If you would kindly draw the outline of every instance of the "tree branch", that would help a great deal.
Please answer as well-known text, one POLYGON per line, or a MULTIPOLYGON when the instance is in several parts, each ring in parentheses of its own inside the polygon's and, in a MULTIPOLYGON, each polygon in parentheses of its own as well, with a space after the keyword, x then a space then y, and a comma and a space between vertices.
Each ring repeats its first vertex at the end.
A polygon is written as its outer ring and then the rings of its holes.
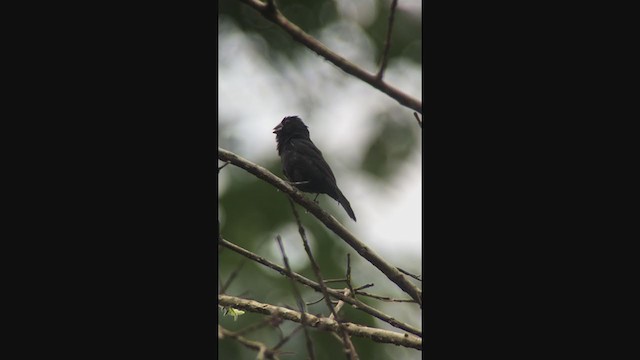
POLYGON ((258 359, 262 359, 266 356, 267 359, 272 359, 277 360, 279 359, 274 351, 268 349, 267 346, 262 343, 255 341, 249 340, 230 331, 218 325, 218 339, 226 338, 230 338, 234 339, 243 345, 251 349, 258 351, 258 359))
MULTIPOLYGON (((342 323, 347 333, 352 336, 367 338, 380 343, 389 343, 401 346, 422 350, 422 339, 416 336, 405 333, 404 334, 376 328, 369 327, 347 322, 342 323)), ((299 312, 285 308, 263 303, 256 301, 225 295, 218 295, 218 301, 220 305, 227 306, 255 313, 278 316, 284 319, 300 323, 301 321, 301 315, 299 312)), ((305 314, 309 325, 323 331, 338 332, 338 323, 332 319, 321 317, 317 317, 311 314, 305 314)))
POLYGON ((386 276, 412 298, 422 307, 422 291, 409 281, 404 276, 397 268, 389 264, 372 250, 358 239, 338 221, 311 200, 306 198, 302 193, 266 169, 235 154, 222 148, 218 148, 218 159, 225 161, 229 161, 234 165, 239 167, 267 182, 288 195, 296 202, 305 208, 317 218, 328 228, 341 238, 358 253, 382 272, 386 276))
MULTIPOLYGON (((335 308, 335 312, 336 314, 340 312, 345 303, 341 300, 336 304, 335 308)), ((348 343, 344 345, 347 346, 352 349, 355 353, 355 348, 350 338, 351 337, 345 336, 345 340, 349 341, 348 342, 348 343)), ((350 296, 350 291, 348 288, 343 290, 343 295, 348 296, 350 296)), ((333 335, 340 341, 344 344, 344 340, 341 339, 338 335, 334 333, 333 335)), ((329 319, 335 319, 334 314, 329 315, 329 319)))
POLYGON ((246 260, 247 259, 242 259, 245 260, 245 261, 241 261, 235 269, 230 275, 226 282, 222 284, 219 290, 219 293, 223 294, 230 285, 240 271, 244 265, 246 260))
POLYGON ((391 37, 392 29, 394 21, 394 17, 397 4, 397 0, 392 0, 391 8, 388 23, 388 27, 386 39, 382 55, 380 68, 377 74, 377 78, 382 79, 384 74, 385 69, 387 65, 388 58, 388 54, 390 47, 391 41, 391 37))
POLYGON ((289 202, 291 206, 305 250, 311 263, 314 272, 326 303, 330 311, 338 325, 339 334, 342 336, 342 341, 347 358, 351 360, 359 360, 359 357, 354 347, 331 302, 331 299, 327 291, 327 288, 324 282, 318 265, 313 256, 306 237, 305 231, 301 223, 298 213, 292 200, 289 197, 289 202))
POLYGON ((291 333, 282 339, 281 340, 281 341, 272 348, 274 351, 279 349, 281 347, 292 338, 294 334, 298 332, 299 330, 303 328, 303 326, 301 325, 297 327, 291 332, 291 333))
POLYGON ((297 41, 326 59, 347 73, 356 77, 388 95, 403 105, 412 109, 422 114, 422 102, 412 97, 389 85, 375 74, 371 74, 345 59, 332 51, 316 39, 305 32, 296 25, 288 20, 276 7, 271 8, 268 4, 257 0, 240 0, 261 13, 263 17, 279 26, 297 41))
POLYGON ((307 351, 311 360, 315 360, 315 356, 313 348, 313 344, 307 328, 307 320, 305 315, 306 311, 305 304, 298 289, 295 281, 292 276, 293 273, 289 265, 288 259, 284 250, 281 239, 279 234, 276 239, 280 248, 283 258, 284 264, 291 282, 299 309, 301 313, 301 319, 300 323, 302 324, 305 336, 306 341, 307 351))
POLYGON ((398 267, 397 269, 404 274, 409 276, 419 281, 422 281, 421 276, 412 274, 405 270, 402 270, 404 269, 398 267))
MULTIPOLYGON (((219 244, 237 253, 274 270, 285 276, 290 276, 295 280, 321 293, 319 284, 294 272, 289 274, 286 269, 224 239, 219 242, 219 244)), ((350 297, 345 296, 340 292, 327 287, 327 292, 332 296, 350 304, 353 307, 367 313, 400 329, 402 329, 418 336, 422 336, 422 332, 408 324, 401 322, 358 300, 350 297)))
POLYGON ((422 128, 422 120, 421 120, 416 112, 413 113, 420 127, 422 128))
POLYGON ((362 291, 356 291, 357 294, 365 296, 384 301, 389 302, 410 303, 414 303, 416 302, 412 299, 394 299, 389 297, 376 295, 372 294, 362 291))
POLYGON ((221 165, 223 166, 218 167, 218 174, 220 171, 221 170, 229 164, 229 162, 225 162, 225 164, 221 165))

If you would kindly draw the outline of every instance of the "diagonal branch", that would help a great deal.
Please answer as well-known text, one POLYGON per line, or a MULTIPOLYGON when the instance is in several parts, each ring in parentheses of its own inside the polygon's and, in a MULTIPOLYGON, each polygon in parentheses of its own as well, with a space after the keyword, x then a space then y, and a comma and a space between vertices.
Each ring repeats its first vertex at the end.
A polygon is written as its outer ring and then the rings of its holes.
MULTIPOLYGON (((422 336, 422 332, 408 324, 401 322, 358 300, 344 295, 340 292, 330 288, 326 288, 327 292, 332 296, 352 305, 353 307, 371 315, 397 328, 402 329, 418 336, 422 336)), ((289 276, 300 283, 309 287, 321 293, 319 284, 294 272, 289 274, 286 269, 226 240, 222 239, 219 244, 237 253, 274 270, 285 276, 289 276)), ((364 286, 354 290, 356 291, 366 288, 364 286)))
MULTIPOLYGON (((342 323, 348 335, 367 338, 380 343, 389 343, 406 347, 422 350, 422 339, 416 336, 409 334, 390 331, 347 322, 342 323)), ((299 312, 285 308, 263 303, 256 301, 225 295, 218 295, 218 301, 221 306, 230 306, 234 308, 255 313, 278 316, 283 319, 301 323, 301 315, 299 312)), ((333 319, 322 317, 317 317, 311 314, 305 314, 309 325, 323 331, 328 331, 336 333, 339 331, 338 323, 333 319)))
POLYGON ((258 0, 240 0, 261 13, 263 17, 279 26, 297 41, 326 59, 347 73, 356 77, 388 95, 403 105, 416 111, 422 114, 422 102, 406 94, 384 82, 381 77, 366 71, 335 53, 315 38, 305 32, 296 25, 288 20, 276 7, 258 0))
POLYGON ((345 227, 332 216, 322 209, 315 203, 311 200, 307 198, 299 191, 266 169, 239 156, 222 148, 218 148, 218 159, 225 161, 229 161, 234 165, 239 167, 245 170, 259 178, 271 184, 279 190, 287 194, 296 202, 305 208, 317 218, 328 228, 341 238, 358 253, 382 272, 388 278, 404 291, 422 307, 422 291, 405 277, 397 268, 389 264, 366 245, 358 239, 345 227))
POLYGON ((299 330, 303 328, 303 326, 301 325, 297 327, 290 333, 290 334, 285 337, 277 344, 271 349, 275 351, 277 350, 289 341, 299 330))

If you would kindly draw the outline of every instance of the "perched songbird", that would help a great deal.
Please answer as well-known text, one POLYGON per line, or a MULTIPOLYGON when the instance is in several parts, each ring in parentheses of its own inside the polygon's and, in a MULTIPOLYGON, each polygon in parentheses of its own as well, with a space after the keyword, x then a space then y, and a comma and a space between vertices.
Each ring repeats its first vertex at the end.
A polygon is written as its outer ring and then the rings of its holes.
POLYGON ((340 203, 352 219, 357 221, 349 202, 339 189, 333 172, 323 157, 321 152, 310 139, 310 134, 307 127, 298 116, 288 116, 283 119, 280 124, 272 130, 276 134, 277 150, 282 162, 283 172, 290 182, 300 190, 304 192, 320 194, 326 194, 340 203))

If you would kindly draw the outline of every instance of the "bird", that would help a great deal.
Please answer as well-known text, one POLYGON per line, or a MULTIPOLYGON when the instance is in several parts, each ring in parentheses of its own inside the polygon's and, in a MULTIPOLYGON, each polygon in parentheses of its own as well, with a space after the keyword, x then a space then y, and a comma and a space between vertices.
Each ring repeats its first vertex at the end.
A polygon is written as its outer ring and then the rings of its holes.
POLYGON ((292 185, 304 192, 317 194, 315 201, 320 194, 326 194, 341 204, 351 219, 356 221, 356 217, 347 199, 338 187, 334 174, 320 151, 311 140, 308 128, 298 116, 286 116, 272 131, 276 134, 277 152, 281 159, 283 173, 292 185))

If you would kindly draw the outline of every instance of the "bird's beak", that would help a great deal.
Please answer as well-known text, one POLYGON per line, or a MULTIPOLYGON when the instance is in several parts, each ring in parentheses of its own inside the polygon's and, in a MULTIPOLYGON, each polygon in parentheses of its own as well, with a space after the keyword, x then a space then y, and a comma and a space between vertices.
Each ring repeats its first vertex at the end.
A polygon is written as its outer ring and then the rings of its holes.
POLYGON ((273 133, 277 133, 281 130, 283 126, 281 122, 280 124, 279 124, 273 129, 273 133))

